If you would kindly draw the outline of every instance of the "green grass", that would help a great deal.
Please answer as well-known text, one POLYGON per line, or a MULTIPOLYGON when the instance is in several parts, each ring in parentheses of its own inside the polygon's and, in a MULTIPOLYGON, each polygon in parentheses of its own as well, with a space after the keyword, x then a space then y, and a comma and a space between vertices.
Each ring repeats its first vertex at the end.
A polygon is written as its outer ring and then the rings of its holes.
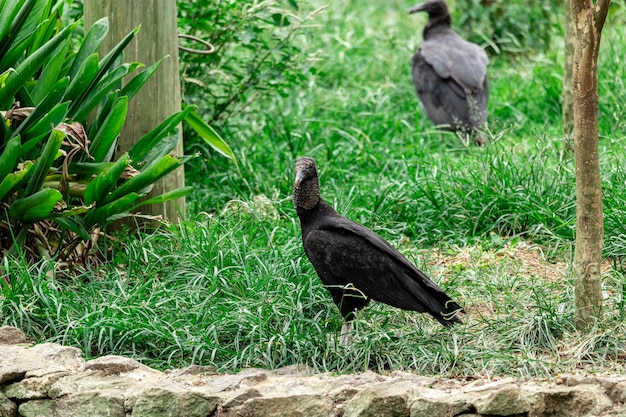
POLYGON ((359 0, 331 3, 302 44, 321 52, 308 87, 278 99, 262 99, 220 129, 239 157, 239 171, 221 157, 208 154, 187 168, 187 181, 196 187, 188 202, 191 215, 185 223, 150 234, 118 234, 109 263, 68 278, 54 272, 52 262, 26 266, 23 262, 5 260, 2 270, 11 272, 11 288, 1 280, 0 323, 19 325, 35 338, 78 346, 89 356, 128 354, 158 368, 179 367, 194 363, 215 365, 224 372, 250 366, 273 368, 303 362, 320 371, 407 370, 444 376, 511 375, 525 378, 583 369, 588 372, 610 371, 623 366, 625 340, 622 259, 626 255, 624 135, 622 41, 626 35, 623 12, 614 12, 605 29, 600 67, 600 123, 606 235, 605 254, 615 267, 604 274, 605 320, 586 336, 574 331, 572 281, 566 269, 555 279, 525 267, 524 259, 503 255, 523 244, 543 251, 542 263, 569 262, 575 230, 574 170, 571 156, 564 152, 559 103, 562 66, 558 41, 549 52, 533 52, 524 57, 493 56, 489 71, 491 92, 487 147, 467 146, 453 134, 440 135, 423 115, 410 80, 410 58, 421 39, 422 18, 405 14, 409 5, 399 0, 380 4, 359 0), (466 307, 465 325, 446 330, 429 317, 374 303, 358 315, 353 345, 343 348, 336 341, 342 318, 304 255, 291 195, 294 159, 305 154, 315 158, 320 169, 323 197, 345 215, 379 232, 466 307), (469 260, 439 268, 433 253, 442 252, 447 258, 469 253, 469 260))

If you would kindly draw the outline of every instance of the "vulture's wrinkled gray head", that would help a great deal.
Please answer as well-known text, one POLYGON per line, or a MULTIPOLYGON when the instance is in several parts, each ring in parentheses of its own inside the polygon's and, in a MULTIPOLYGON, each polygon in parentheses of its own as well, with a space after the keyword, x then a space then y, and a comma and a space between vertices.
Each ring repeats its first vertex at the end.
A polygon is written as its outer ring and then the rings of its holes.
POLYGON ((316 206, 320 199, 320 188, 318 175, 315 161, 309 157, 302 157, 296 161, 295 168, 296 174, 293 191, 293 201, 296 209, 300 208, 310 210, 316 206))

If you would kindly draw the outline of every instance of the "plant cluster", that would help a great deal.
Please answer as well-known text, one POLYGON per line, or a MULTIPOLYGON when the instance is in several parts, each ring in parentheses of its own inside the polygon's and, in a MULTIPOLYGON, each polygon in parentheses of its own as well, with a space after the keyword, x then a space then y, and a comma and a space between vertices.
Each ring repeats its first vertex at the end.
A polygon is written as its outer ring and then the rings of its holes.
POLYGON ((295 1, 269 0, 245 2, 234 0, 219 0, 207 7, 201 0, 178 1, 179 26, 186 35, 191 35, 204 40, 214 46, 214 52, 206 56, 182 52, 184 96, 187 103, 196 104, 206 110, 209 122, 226 120, 233 115, 239 113, 255 102, 262 101, 271 96, 284 96, 293 88, 301 85, 308 79, 313 55, 302 47, 297 38, 306 34, 309 23, 318 11, 302 16, 295 1))
POLYGON ((457 0, 455 4, 454 17, 454 25, 463 37, 476 43, 483 45, 490 54, 506 53, 511 54, 527 53, 534 50, 547 50, 550 46, 556 31, 561 29, 559 17, 564 15, 562 2, 554 0, 530 3, 521 1, 491 0, 457 0))
MULTIPOLYGON (((159 67, 161 60, 140 72, 141 63, 123 63, 123 51, 139 30, 131 32, 102 58, 96 51, 108 30, 107 18, 94 22, 75 51, 73 34, 79 22, 64 24, 62 19, 66 1, 1 0, 0 5, 0 106, 3 115, 0 130, 0 211, 1 249, 15 256, 23 247, 32 258, 56 256, 64 260, 81 260, 86 253, 83 242, 90 242, 101 228, 147 204, 157 203, 187 195, 190 186, 145 199, 155 182, 182 164, 191 157, 170 155, 179 138, 171 132, 185 118, 206 136, 211 136, 211 131, 193 112, 192 106, 171 116, 143 137, 126 153, 115 156, 117 139, 124 124, 129 101, 159 67), (121 82, 132 74, 136 76, 121 88, 121 82)), ((222 151, 228 154, 229 148, 213 135, 214 145, 224 145, 222 151)))

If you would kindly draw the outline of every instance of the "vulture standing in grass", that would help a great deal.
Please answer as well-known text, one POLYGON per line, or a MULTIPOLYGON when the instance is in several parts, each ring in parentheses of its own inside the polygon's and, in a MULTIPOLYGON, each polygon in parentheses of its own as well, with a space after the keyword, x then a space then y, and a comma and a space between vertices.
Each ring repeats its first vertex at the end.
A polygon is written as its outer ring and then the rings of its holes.
POLYGON ((342 328, 342 338, 349 333, 355 312, 365 307, 371 299, 402 309, 428 313, 446 327, 462 321, 455 315, 463 309, 431 280, 386 241, 371 230, 340 215, 320 197, 320 187, 316 165, 313 159, 304 156, 295 163, 296 175, 293 194, 295 208, 300 221, 305 252, 323 283, 330 293, 346 322, 342 328))
MULTIPOLYGON (((485 122, 487 114, 488 90, 487 67, 489 60, 485 52, 480 46, 462 39, 451 27, 451 19, 445 0, 429 0, 409 10, 409 13, 427 12, 429 19, 423 31, 423 41, 413 58, 412 67, 412 76, 414 85, 428 117, 436 124, 448 130, 457 131, 475 136, 475 130, 485 122)), ((477 142, 483 143, 482 139, 474 137, 477 142)))

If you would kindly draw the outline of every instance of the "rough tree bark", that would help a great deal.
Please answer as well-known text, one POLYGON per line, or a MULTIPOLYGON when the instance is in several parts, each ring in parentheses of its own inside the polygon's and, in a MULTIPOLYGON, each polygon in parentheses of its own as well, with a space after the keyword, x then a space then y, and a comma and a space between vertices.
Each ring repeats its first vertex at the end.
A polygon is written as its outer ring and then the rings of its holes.
MULTIPOLYGON (((140 62, 148 66, 167 56, 159 68, 129 104, 126 121, 118 142, 118 152, 123 152, 129 149, 143 136, 168 117, 181 110, 181 99, 179 75, 177 13, 176 0, 136 0, 130 1, 108 0, 85 0, 84 5, 85 13, 85 27, 89 27, 101 17, 109 16, 109 32, 102 44, 103 51, 108 51, 137 26, 142 25, 138 35, 124 50, 124 62, 140 62)), ((185 199, 179 199, 159 204, 152 205, 142 210, 148 214, 160 216, 169 221, 176 222, 185 214, 185 199)), ((184 186, 184 171, 182 167, 155 183, 150 196, 160 194, 184 186)), ((173 152, 178 155, 183 155, 182 129, 179 129, 179 143, 173 152)))
POLYGON ((571 0, 564 0, 565 13, 564 36, 564 59, 562 95, 561 99, 562 105, 562 128, 565 139, 566 150, 573 151, 573 146, 572 137, 574 120, 573 109, 572 82, 572 75, 574 59, 575 35, 571 6, 571 0))
POLYGON ((574 146, 576 185, 576 236, 573 268, 575 283, 575 306, 576 326, 581 330, 589 329, 602 315, 601 271, 600 270, 604 235, 598 142, 598 58, 602 31, 611 0, 571 0, 571 9, 575 32, 575 46, 572 78, 574 119, 574 146))

